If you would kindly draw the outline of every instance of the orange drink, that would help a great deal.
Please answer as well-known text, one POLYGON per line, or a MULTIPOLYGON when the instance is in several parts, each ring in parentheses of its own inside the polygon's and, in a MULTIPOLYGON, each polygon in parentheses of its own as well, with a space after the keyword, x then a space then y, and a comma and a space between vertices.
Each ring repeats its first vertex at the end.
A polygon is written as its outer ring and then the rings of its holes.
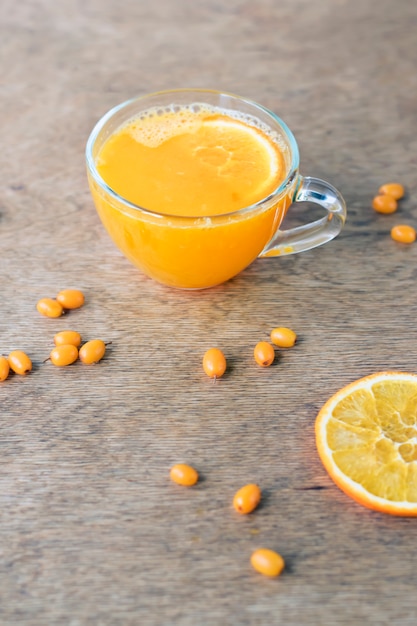
MULTIPOLYGON (((203 288, 222 283, 240 272, 262 253, 269 255, 285 253, 285 246, 280 250, 268 246, 275 236, 300 182, 298 171, 298 151, 291 133, 279 119, 257 105, 232 96, 209 91, 178 90, 151 95, 120 105, 101 120, 90 137, 87 147, 87 161, 90 186, 98 213, 109 234, 125 256, 150 276, 163 283, 180 288, 203 288)), ((291 240, 286 247, 288 252, 292 246, 291 240)))

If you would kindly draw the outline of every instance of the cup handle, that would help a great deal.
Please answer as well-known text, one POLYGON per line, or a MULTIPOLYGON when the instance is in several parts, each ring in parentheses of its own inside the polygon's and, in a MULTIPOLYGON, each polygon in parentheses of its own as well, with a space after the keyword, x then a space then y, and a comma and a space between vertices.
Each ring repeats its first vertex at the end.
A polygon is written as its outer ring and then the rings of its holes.
POLYGON ((302 252, 324 244, 337 236, 340 232, 346 220, 346 204, 341 194, 329 183, 317 178, 300 176, 294 196, 293 202, 311 202, 319 205, 327 211, 327 215, 315 221, 287 230, 279 230, 259 256, 266 257, 287 255, 302 252))

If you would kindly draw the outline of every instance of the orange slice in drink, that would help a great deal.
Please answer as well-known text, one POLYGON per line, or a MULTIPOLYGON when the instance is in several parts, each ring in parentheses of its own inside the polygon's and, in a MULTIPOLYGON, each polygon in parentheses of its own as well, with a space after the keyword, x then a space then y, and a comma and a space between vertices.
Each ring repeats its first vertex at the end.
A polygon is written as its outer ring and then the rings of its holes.
POLYGON ((347 495, 368 508, 399 516, 417 516, 417 374, 393 372, 381 372, 359 379, 339 391, 328 400, 318 414, 315 427, 317 449, 324 466, 332 479, 347 495))
POLYGON ((216 178, 239 188, 241 196, 245 198, 245 204, 248 205, 265 197, 274 190, 278 183, 284 176, 284 167, 282 154, 274 141, 266 134, 256 127, 224 116, 205 119, 195 136, 199 144, 195 149, 194 156, 203 164, 212 168, 216 178))

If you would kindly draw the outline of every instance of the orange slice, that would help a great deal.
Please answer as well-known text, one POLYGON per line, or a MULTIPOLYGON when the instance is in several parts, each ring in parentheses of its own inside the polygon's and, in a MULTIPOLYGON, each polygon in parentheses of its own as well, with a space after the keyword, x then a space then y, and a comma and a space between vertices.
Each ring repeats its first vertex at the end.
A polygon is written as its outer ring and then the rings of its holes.
POLYGON ((210 169, 220 182, 232 185, 238 184, 241 191, 245 196, 245 204, 250 204, 259 200, 268 195, 277 185, 278 177, 283 178, 283 166, 279 150, 272 140, 258 128, 234 119, 218 116, 217 118, 205 120, 196 136, 199 144, 194 150, 194 157, 200 160, 201 164, 210 169))
POLYGON ((417 516, 417 374, 397 372, 381 372, 360 379, 343 388, 330 398, 321 409, 316 420, 315 429, 317 450, 326 470, 339 488, 356 501, 369 508, 397 516, 417 516))

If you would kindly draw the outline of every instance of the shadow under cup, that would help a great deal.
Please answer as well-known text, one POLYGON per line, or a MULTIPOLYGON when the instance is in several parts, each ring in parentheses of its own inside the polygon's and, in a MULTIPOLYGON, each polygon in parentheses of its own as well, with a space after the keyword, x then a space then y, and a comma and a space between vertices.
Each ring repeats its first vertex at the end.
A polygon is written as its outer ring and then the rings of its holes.
POLYGON ((342 197, 332 186, 318 179, 303 179, 298 172, 299 160, 297 144, 290 130, 278 117, 258 104, 233 95, 209 90, 180 89, 151 94, 128 101, 112 109, 97 123, 88 140, 86 151, 88 181, 97 211, 103 224, 116 245, 128 259, 146 274, 161 283, 182 289, 198 289, 207 288, 224 282, 241 272, 259 256, 274 256, 302 251, 322 244, 336 236, 344 223, 346 211, 342 197), (199 103, 221 109, 221 113, 242 114, 267 127, 278 143, 286 164, 286 177, 270 195, 255 204, 230 213, 207 217, 174 216, 150 210, 133 204, 119 195, 107 185, 96 168, 97 156, 106 140, 126 123, 148 109, 189 105, 199 103), (292 202, 301 200, 314 201, 328 211, 324 218, 288 231, 279 230, 285 214, 292 202))

